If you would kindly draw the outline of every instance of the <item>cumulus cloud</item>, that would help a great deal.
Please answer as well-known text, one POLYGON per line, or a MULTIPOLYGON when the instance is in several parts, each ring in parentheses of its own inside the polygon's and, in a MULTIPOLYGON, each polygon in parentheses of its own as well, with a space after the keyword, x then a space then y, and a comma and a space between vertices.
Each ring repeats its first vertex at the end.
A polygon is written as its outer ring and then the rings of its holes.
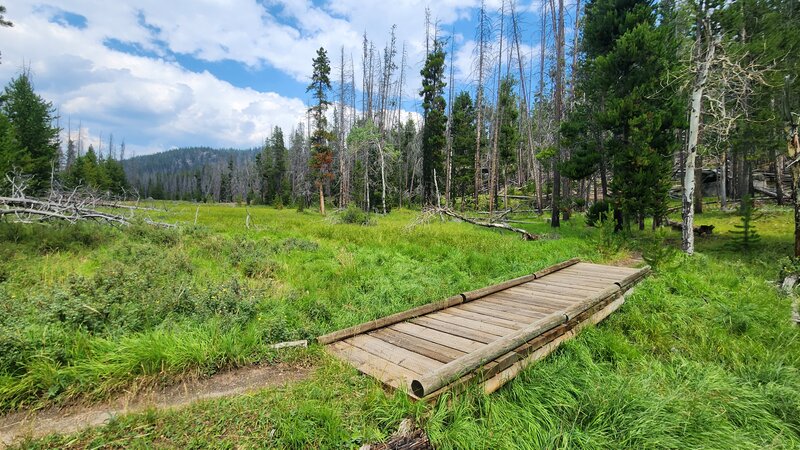
MULTIPOLYGON (((200 145, 243 147, 259 145, 275 125, 288 130, 306 117, 304 86, 310 76, 311 60, 320 46, 327 48, 336 68, 340 49, 355 60, 356 84, 360 87, 361 38, 365 32, 381 51, 392 27, 396 23, 398 48, 405 41, 408 55, 405 92, 409 100, 415 98, 424 51, 424 26, 426 5, 445 35, 453 23, 472 19, 481 0, 394 0, 389 8, 385 2, 356 0, 176 0, 138 0, 134 2, 111 2, 103 0, 67 0, 51 4, 37 0, 20 0, 9 6, 8 17, 16 23, 14 28, 0 30, 2 57, 0 79, 8 80, 26 66, 32 70, 38 92, 58 106, 63 126, 70 117, 74 128, 80 120, 87 138, 97 139, 100 133, 126 138, 129 148, 145 154, 175 146, 200 145), (204 63, 232 62, 253 71, 278 70, 297 82, 291 92, 276 87, 274 92, 238 86, 202 69, 204 63), (200 62, 199 69, 189 70, 178 62, 183 55, 200 62)), ((472 42, 457 32, 455 60, 457 78, 469 80, 472 42)), ((487 1, 487 8, 499 8, 500 0, 487 1)), ((522 10, 537 4, 535 0, 529 4, 521 3, 522 10)))

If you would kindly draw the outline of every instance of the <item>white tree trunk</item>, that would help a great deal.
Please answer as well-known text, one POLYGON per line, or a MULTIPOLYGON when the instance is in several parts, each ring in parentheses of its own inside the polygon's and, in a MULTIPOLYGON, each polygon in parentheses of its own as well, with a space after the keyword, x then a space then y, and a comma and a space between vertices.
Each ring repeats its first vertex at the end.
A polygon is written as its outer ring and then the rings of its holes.
MULTIPOLYGON (((699 132, 702 101, 711 61, 714 55, 714 44, 708 35, 704 43, 706 47, 703 52, 699 55, 697 63, 699 64, 691 96, 690 127, 689 132, 688 151, 685 159, 684 174, 684 187, 682 207, 683 218, 682 235, 682 248, 685 253, 691 256, 694 252, 694 236, 693 232, 694 210, 695 170, 699 132)), ((698 43, 703 42, 698 38, 698 43)))
POLYGON ((385 162, 383 148, 379 140, 378 145, 380 160, 381 170, 382 192, 382 211, 384 215, 387 213, 386 204, 386 187, 385 166, 385 162))

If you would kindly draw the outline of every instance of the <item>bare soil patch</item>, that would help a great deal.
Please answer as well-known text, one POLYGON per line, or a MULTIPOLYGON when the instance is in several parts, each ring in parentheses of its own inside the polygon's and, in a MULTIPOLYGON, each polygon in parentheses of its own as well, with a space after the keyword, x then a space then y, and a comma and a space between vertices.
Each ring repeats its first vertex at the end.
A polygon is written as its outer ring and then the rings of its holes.
POLYGON ((203 379, 186 381, 178 384, 152 389, 132 395, 121 396, 109 402, 87 406, 77 405, 62 407, 55 407, 38 411, 24 411, 13 413, 0 417, 0 448, 4 448, 18 439, 24 437, 42 437, 53 433, 66 434, 76 432, 87 427, 103 425, 114 417, 126 414, 140 412, 151 408, 162 409, 180 408, 198 401, 238 395, 268 387, 280 386, 307 378, 312 371, 312 367, 279 364, 252 366, 231 370, 203 379))

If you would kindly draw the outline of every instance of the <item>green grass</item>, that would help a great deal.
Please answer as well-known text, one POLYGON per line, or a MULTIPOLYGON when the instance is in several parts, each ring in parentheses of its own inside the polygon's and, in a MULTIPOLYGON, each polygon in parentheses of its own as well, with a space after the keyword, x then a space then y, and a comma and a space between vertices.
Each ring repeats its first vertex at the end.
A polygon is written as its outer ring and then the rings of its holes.
MULTIPOLYGON (((64 437, 55 436, 21 444, 29 448, 258 447, 291 448, 353 448, 389 435, 405 416, 418 418, 438 448, 800 448, 800 330, 789 325, 790 300, 775 289, 779 258, 791 252, 792 225, 789 210, 772 207, 755 224, 763 240, 748 255, 731 248, 729 231, 738 220, 733 214, 711 211, 698 217, 698 224, 715 224, 715 235, 697 241, 698 254, 691 258, 664 252, 656 273, 641 284, 622 308, 599 326, 590 328, 489 397, 473 391, 443 398, 432 405, 410 402, 401 394, 385 392, 377 382, 311 348, 302 356, 319 362, 312 378, 287 387, 266 389, 254 394, 200 403, 179 411, 153 411, 118 418, 107 426, 64 437)), ((245 209, 205 205, 199 214, 202 227, 176 233, 90 230, 103 237, 92 243, 79 242, 57 251, 41 249, 36 238, 3 245, 6 280, 2 285, 4 317, 12 310, 24 319, 0 323, 39 340, 54 328, 68 345, 61 360, 26 356, 17 372, 4 374, 0 390, 5 408, 52 403, 78 397, 100 398, 143 378, 170 379, 195 370, 208 373, 230 366, 283 358, 264 349, 266 341, 309 337, 530 271, 575 256, 601 261, 625 256, 625 249, 654 249, 653 241, 677 245, 678 234, 635 233, 623 239, 623 250, 615 252, 577 217, 558 231, 559 238, 526 243, 515 236, 456 223, 434 223, 408 228, 416 213, 399 210, 367 227, 332 223, 312 213, 250 207, 256 229, 244 230, 245 209), (148 293, 129 301, 131 311, 147 311, 159 294, 176 296, 183 285, 188 299, 131 329, 128 323, 108 319, 92 328, 46 315, 47 293, 64 288, 77 273, 93 286, 113 272, 114 263, 122 266, 114 283, 136 283, 135 273, 165 270, 140 286, 148 293), (138 248, 135 258, 121 258, 129 248, 138 248), (63 386, 49 396, 50 385, 63 386)), ((192 222, 195 206, 177 203, 164 218, 192 222)), ((54 351, 49 341, 31 341, 36 353, 54 351)), ((527 227, 538 233, 552 232, 543 224, 527 227)))

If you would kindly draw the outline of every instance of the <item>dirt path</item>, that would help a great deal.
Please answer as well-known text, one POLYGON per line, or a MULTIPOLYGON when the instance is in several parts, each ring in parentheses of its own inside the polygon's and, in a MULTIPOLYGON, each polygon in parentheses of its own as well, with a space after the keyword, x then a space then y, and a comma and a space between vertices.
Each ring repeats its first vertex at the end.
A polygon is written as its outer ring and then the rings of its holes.
POLYGON ((130 396, 124 396, 109 402, 88 406, 71 406, 63 408, 54 408, 33 412, 19 412, 0 417, 0 449, 4 448, 18 439, 24 437, 41 437, 53 433, 66 434, 75 432, 87 427, 102 425, 115 416, 143 411, 149 408, 166 409, 179 408, 201 400, 237 395, 267 387, 282 385, 307 378, 313 369, 308 367, 281 365, 246 367, 218 374, 206 379, 187 382, 130 396))

